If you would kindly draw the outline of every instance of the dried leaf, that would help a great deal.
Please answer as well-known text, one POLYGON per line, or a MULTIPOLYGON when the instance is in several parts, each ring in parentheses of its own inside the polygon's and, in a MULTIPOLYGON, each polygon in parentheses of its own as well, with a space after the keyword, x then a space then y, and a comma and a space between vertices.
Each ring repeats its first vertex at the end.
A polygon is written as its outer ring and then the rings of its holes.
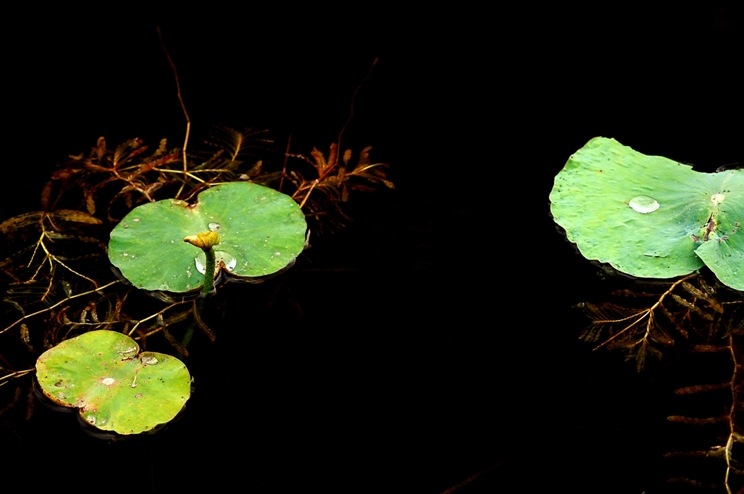
POLYGON ((10 218, 1 223, 0 224, 0 233, 7 234, 14 230, 38 223, 44 214, 43 212, 33 212, 29 213, 25 213, 21 215, 10 218))
POLYGON ((89 214, 93 215, 94 214, 95 214, 96 209, 95 200, 91 191, 90 193, 86 194, 85 201, 86 199, 86 208, 89 214))
POLYGON ((101 220, 95 217, 90 214, 80 211, 70 210, 58 210, 51 214, 57 219, 64 221, 88 224, 99 225, 103 223, 101 220))
POLYGON ((698 393, 715 391, 727 389, 730 389, 732 383, 722 383, 720 384, 696 385, 676 389, 674 392, 677 395, 697 394, 698 393))
POLYGON ((332 166, 336 164, 338 152, 337 146, 334 142, 330 147, 329 156, 327 162, 327 166, 332 166))
POLYGON ((96 148, 94 148, 94 154, 97 158, 99 162, 100 162, 106 151, 106 142, 105 138, 102 136, 98 138, 96 148))
POLYGON ((42 211, 46 212, 49 210, 51 193, 52 192, 53 182, 49 180, 44 187, 42 191, 41 198, 41 205, 42 211))
POLYGON ((315 159, 315 167, 322 171, 327 167, 327 163, 323 154, 318 149, 314 147, 311 152, 311 156, 315 159))
POLYGON ((360 166, 367 165, 371 163, 370 156, 370 151, 372 148, 372 146, 367 146, 361 151, 359 160, 358 162, 358 166, 360 166))

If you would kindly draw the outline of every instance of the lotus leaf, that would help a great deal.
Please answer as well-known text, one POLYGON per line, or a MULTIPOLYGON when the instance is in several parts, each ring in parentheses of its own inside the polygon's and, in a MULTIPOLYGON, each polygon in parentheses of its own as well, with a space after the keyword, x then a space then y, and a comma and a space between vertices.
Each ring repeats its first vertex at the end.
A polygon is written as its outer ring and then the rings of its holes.
POLYGON ((41 355, 36 362, 37 378, 44 395, 57 404, 78 409, 81 416, 88 423, 100 429, 125 435, 141 433, 152 429, 173 419, 184 406, 190 395, 191 378, 185 365, 175 357, 155 352, 139 352, 139 346, 134 340, 122 333, 101 330, 89 332, 77 337, 66 340, 41 355))
POLYGON ((556 222, 565 229, 568 239, 575 243, 585 257, 608 263, 621 272, 640 277, 669 278, 690 273, 706 264, 721 282, 737 290, 744 290, 744 229, 739 225, 744 225, 744 170, 730 170, 711 174, 696 172, 691 167, 663 157, 644 155, 611 139, 598 137, 591 140, 571 157, 556 178, 550 195, 551 211, 556 222))
POLYGON ((234 182, 211 187, 199 194, 197 203, 193 204, 171 199, 144 204, 132 210, 112 231, 109 246, 109 259, 133 285, 139 288, 180 293, 194 290, 202 286, 204 279, 205 254, 184 241, 185 237, 216 230, 221 240, 215 251, 217 265, 236 277, 245 279, 258 278, 275 273, 292 264, 305 246, 306 224, 303 213, 295 201, 288 196, 269 188, 245 182, 234 182))

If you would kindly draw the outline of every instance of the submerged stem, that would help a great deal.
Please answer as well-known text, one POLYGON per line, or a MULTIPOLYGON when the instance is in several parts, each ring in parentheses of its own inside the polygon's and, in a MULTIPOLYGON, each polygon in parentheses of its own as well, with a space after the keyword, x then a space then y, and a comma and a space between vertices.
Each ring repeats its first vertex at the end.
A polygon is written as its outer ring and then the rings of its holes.
MULTIPOLYGON (((202 249, 206 256, 204 279, 200 299, 194 304, 194 310, 197 314, 195 316, 199 318, 205 307, 205 298, 214 291, 214 283, 216 258, 213 246, 220 244, 220 237, 218 233, 213 231, 208 231, 201 233, 185 237, 184 241, 202 249)), ((186 348, 192 338, 197 322, 192 322, 186 332, 182 341, 182 345, 186 348)))

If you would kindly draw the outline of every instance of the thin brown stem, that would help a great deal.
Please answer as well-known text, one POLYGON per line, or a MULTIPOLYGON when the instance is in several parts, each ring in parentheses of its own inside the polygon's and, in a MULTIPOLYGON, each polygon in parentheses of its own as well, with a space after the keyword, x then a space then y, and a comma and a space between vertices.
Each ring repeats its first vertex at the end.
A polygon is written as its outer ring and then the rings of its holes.
POLYGON ((0 330, 0 334, 1 334, 7 331, 23 321, 33 316, 47 312, 67 302, 67 301, 94 293, 101 293, 101 291, 113 285, 121 282, 120 280, 116 280, 101 287, 74 295, 68 297, 46 308, 24 316, 19 319, 2 330, 0 330))
POLYGON ((290 148, 292 138, 292 134, 290 134, 287 142, 287 146, 285 152, 284 161, 280 181, 277 191, 282 192, 283 183, 285 178, 290 148))
POLYGON ((354 109, 355 99, 358 93, 366 82, 370 76, 380 57, 374 59, 367 73, 364 78, 361 82, 357 87, 353 94, 351 99, 349 116, 343 126, 338 135, 337 140, 337 153, 342 154, 341 145, 341 139, 343 134, 347 127, 350 123, 353 117, 354 113, 354 109))
MULTIPOLYGON (((188 143, 190 132, 191 122, 182 97, 180 83, 176 67, 171 57, 163 40, 161 31, 159 26, 157 26, 157 31, 162 48, 174 73, 177 90, 177 96, 180 103, 187 122, 185 137, 182 151, 183 163, 183 173, 186 174, 188 169, 187 150, 188 143)), ((186 182, 182 182, 180 187, 175 197, 180 197, 186 182)))

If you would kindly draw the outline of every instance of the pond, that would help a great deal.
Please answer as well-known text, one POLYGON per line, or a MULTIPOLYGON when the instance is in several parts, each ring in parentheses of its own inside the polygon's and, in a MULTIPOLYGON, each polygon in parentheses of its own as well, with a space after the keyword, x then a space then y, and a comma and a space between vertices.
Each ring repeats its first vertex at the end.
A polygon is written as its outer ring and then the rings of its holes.
MULTIPOLYGON (((334 234, 310 234, 310 247, 288 271, 259 285, 227 284, 212 298, 203 318, 217 339, 196 331, 186 360, 195 384, 183 415, 156 434, 112 442, 88 436, 73 418, 36 404, 28 421, 26 386, 15 407, 0 417, 3 468, 37 488, 54 488, 69 479, 112 489, 170 492, 206 485, 240 485, 248 492, 447 492, 542 492, 565 486, 573 492, 668 492, 667 477, 678 476, 663 455, 692 442, 702 448, 720 444, 706 431, 688 435, 665 418, 692 412, 672 390, 695 384, 714 383, 716 364, 672 349, 641 373, 617 351, 597 350, 578 339, 588 322, 576 303, 613 301, 612 291, 628 288, 629 280, 613 278, 575 252, 549 217, 548 196, 555 176, 571 154, 597 134, 615 138, 637 149, 712 169, 741 160, 741 129, 730 118, 741 111, 741 87, 733 71, 740 59, 728 14, 703 7, 679 10, 649 6, 641 12, 598 6, 589 13, 563 5, 489 13, 458 6, 425 10, 399 1, 347 9, 335 23, 331 6, 255 6, 254 16, 228 20, 230 13, 209 9, 155 21, 145 12, 116 13, 114 21, 80 27, 76 16, 32 31, 39 44, 13 53, 9 95, 29 106, 12 110, 13 144, 8 145, 3 220, 40 208, 39 197, 51 173, 105 136, 110 148, 138 137, 154 151, 164 136, 170 149, 181 146, 185 126, 172 75, 152 27, 159 23, 180 73, 184 99, 194 125, 193 148, 213 122, 231 128, 270 129, 281 157, 291 133, 291 150, 309 157, 314 145, 326 155, 348 116, 350 97, 377 55, 381 59, 355 101, 354 117, 343 138, 356 157, 370 144, 372 158, 388 164, 395 190, 350 197, 345 210, 352 220, 334 234)), ((31 368, 30 354, 18 328, 0 335, 0 367, 31 368)), ((128 301, 148 315, 170 304, 133 291, 128 301)), ((148 350, 175 352, 166 339, 153 335, 148 350)), ((14 397, 15 383, 0 387, 1 408, 14 397)), ((263 162, 264 169, 281 170, 282 157, 263 162)), ((33 334, 34 352, 42 352, 43 337, 33 334)), ((720 483, 719 463, 713 462, 712 478, 720 483)), ((64 239, 50 239, 49 247, 61 246, 64 239)), ((312 164, 298 170, 310 177, 312 164)))

